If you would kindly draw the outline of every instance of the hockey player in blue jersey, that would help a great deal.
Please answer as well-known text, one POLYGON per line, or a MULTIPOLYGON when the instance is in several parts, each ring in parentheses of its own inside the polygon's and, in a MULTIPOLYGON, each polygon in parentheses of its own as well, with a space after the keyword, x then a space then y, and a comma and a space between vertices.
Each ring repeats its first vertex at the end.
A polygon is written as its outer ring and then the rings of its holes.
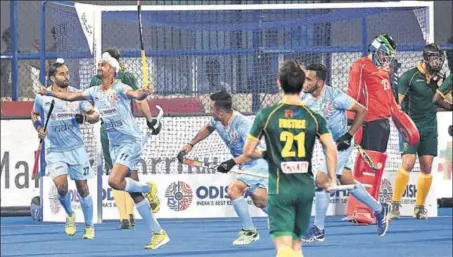
MULTIPOLYGON (((252 125, 252 120, 244 116, 240 113, 232 109, 232 96, 224 90, 210 95, 211 103, 211 111, 212 117, 209 123, 203 127, 189 143, 184 146, 178 156, 179 161, 182 162, 185 155, 189 153, 195 145, 209 136, 212 132, 217 131, 220 137, 229 149, 234 158, 242 155, 244 145, 247 139, 248 134, 252 125)), ((259 235, 249 213, 249 208, 245 198, 250 195, 255 205, 267 213, 266 207, 267 199, 267 179, 240 174, 232 181, 228 187, 228 194, 233 204, 235 211, 241 220, 242 224, 242 229, 239 233, 237 239, 233 241, 233 245, 247 245, 255 241, 259 240, 259 235)), ((268 171, 268 163, 263 159, 258 159, 242 165, 238 168, 267 175, 268 171)), ((236 165, 233 158, 222 163, 216 171, 225 173, 236 165)))
MULTIPOLYGON (((306 73, 306 79, 303 88, 302 101, 311 109, 325 118, 329 129, 333 137, 337 144, 338 154, 338 163, 336 175, 343 185, 348 185, 355 184, 356 188, 350 191, 353 196, 374 211, 377 222, 377 231, 379 236, 384 236, 388 228, 388 223, 382 205, 378 202, 369 194, 364 185, 354 180, 349 161, 353 148, 353 136, 358 129, 362 126, 366 113, 366 108, 357 102, 339 89, 325 85, 326 71, 325 66, 319 63, 308 65, 306 73), (353 123, 349 129, 348 127, 346 113, 348 110, 356 113, 353 123)), ((316 211, 314 225, 303 238, 304 242, 324 241, 325 237, 324 222, 330 199, 330 193, 321 190, 317 190, 316 194, 315 205, 316 211)), ((323 164, 315 175, 315 180, 318 188, 328 179, 326 165, 323 164)))
MULTIPOLYGON (((40 139, 44 139, 45 145, 45 157, 47 164, 47 171, 49 175, 53 180, 59 196, 58 200, 67 214, 66 220, 65 231, 67 235, 72 236, 76 233, 75 214, 72 209, 70 197, 68 190, 68 174, 70 179, 75 181, 78 193, 81 195, 80 204, 84 215, 85 225, 83 239, 94 239, 95 235, 93 223, 93 201, 86 181, 94 176, 84 145, 83 138, 79 124, 83 124, 84 122, 95 123, 99 120, 99 115, 90 103, 86 101, 75 103, 68 102, 56 99, 50 96, 41 95, 37 95, 35 99, 31 115, 31 119, 40 139), (39 120, 42 113, 45 118, 49 113, 52 100, 54 100, 55 104, 49 120, 47 129, 44 130, 43 125, 44 121, 39 120)), ((62 59, 58 59, 57 62, 50 65, 48 72, 48 79, 53 84, 48 88, 49 92, 76 92, 75 88, 69 86, 69 70, 62 59)))
MULTIPOLYGON (((142 194, 148 194, 151 190, 151 186, 145 183, 139 182, 136 165, 137 167, 142 151, 142 146, 147 137, 142 134, 132 113, 131 106, 132 99, 141 100, 145 99, 149 94, 147 90, 135 90, 119 81, 115 80, 116 73, 119 69, 119 62, 108 54, 103 54, 101 59, 98 64, 98 73, 102 78, 102 85, 91 87, 82 92, 53 92, 41 87, 40 94, 50 96, 68 101, 79 101, 88 100, 94 103, 100 114, 105 126, 109 140, 111 157, 114 165, 109 178, 109 184, 112 188, 129 192, 135 203, 139 213, 149 228, 152 234, 150 242, 145 247, 145 249, 156 249, 170 241, 169 237, 155 218, 150 210, 150 205, 148 199, 142 194)), ((154 119, 155 122, 147 122, 148 126, 151 130, 151 134, 158 134, 161 128, 161 124, 154 119)))

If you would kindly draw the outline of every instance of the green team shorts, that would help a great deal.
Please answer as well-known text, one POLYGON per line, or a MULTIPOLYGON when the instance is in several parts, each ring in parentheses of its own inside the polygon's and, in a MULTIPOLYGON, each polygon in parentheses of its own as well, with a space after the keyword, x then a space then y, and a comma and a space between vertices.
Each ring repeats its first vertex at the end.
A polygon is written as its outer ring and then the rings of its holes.
POLYGON ((303 234, 307 231, 311 215, 313 200, 315 195, 314 184, 312 189, 308 189, 302 194, 284 194, 268 195, 268 214, 270 225, 270 233, 273 239, 283 236, 292 236, 294 240, 300 240, 303 234))
POLYGON ((437 127, 428 129, 424 129, 417 126, 419 130, 420 138, 420 142, 415 145, 410 145, 402 139, 403 140, 402 155, 409 154, 418 154, 418 156, 422 156, 426 155, 437 156, 438 152, 438 136, 437 127))

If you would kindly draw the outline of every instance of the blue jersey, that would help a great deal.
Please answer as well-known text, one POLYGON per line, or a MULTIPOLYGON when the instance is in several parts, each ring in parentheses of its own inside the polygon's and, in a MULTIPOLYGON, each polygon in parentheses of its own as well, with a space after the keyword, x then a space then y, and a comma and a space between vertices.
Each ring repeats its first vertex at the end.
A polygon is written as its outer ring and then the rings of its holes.
MULTIPOLYGON (((237 157, 242 155, 244 146, 253 123, 250 119, 238 112, 234 111, 231 119, 229 123, 226 127, 219 121, 211 119, 209 126, 213 127, 218 133, 229 149, 233 157, 237 157)), ((268 166, 267 162, 263 159, 258 159, 244 164, 239 168, 244 169, 251 169, 249 168, 268 170, 268 166)))
POLYGON ((302 100, 306 105, 308 107, 315 112, 321 115, 326 119, 328 128, 331 132, 333 139, 336 140, 343 135, 348 131, 347 119, 346 114, 346 110, 350 109, 355 104, 355 100, 342 91, 338 89, 325 85, 320 95, 317 99, 310 94, 302 94, 302 100))
POLYGON ((132 114, 131 99, 126 96, 126 92, 134 89, 120 82, 115 82, 109 90, 105 91, 101 90, 101 86, 96 86, 88 88, 84 92, 85 97, 89 98, 95 105, 98 110, 105 126, 109 140, 110 145, 115 146, 119 146, 125 141, 142 142, 144 138, 132 114))
MULTIPOLYGON (((44 120, 47 116, 51 105, 51 101, 55 99, 55 105, 49 120, 47 130, 48 134, 45 138, 45 148, 46 152, 61 152, 75 149, 83 146, 83 137, 79 125, 75 119, 75 115, 83 111, 85 112, 90 110, 94 107, 87 101, 71 102, 65 101, 48 96, 36 95, 33 108, 34 112, 43 114, 44 120)), ((73 92, 78 91, 74 88, 68 86, 68 91, 73 92)), ((44 127, 45 120, 41 121, 44 127)))

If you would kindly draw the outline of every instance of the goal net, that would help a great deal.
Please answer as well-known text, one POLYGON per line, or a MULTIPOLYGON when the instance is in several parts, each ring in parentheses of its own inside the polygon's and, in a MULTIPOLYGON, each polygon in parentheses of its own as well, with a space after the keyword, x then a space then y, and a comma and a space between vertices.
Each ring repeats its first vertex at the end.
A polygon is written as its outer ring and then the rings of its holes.
MULTIPOLYGON (((209 95, 223 88, 232 93, 235 109, 252 117, 257 110, 278 103, 280 96, 276 83, 278 64, 284 60, 298 60, 306 64, 321 61, 328 69, 328 85, 346 90, 350 65, 356 59, 366 54, 368 44, 371 39, 383 32, 392 36, 397 44, 397 59, 402 65, 396 76, 413 67, 421 60, 423 47, 426 43, 433 41, 432 3, 408 1, 399 2, 348 4, 307 4, 184 6, 142 6, 143 35, 151 82, 154 86, 154 95, 150 97, 151 109, 155 113, 155 104, 159 104, 165 111, 162 133, 147 140, 141 159, 138 173, 158 175, 200 174, 209 175, 212 171, 184 166, 178 163, 176 156, 183 145, 190 141, 197 131, 210 120, 209 95)), ((56 36, 56 53, 67 61, 75 85, 86 90, 92 76, 96 74, 96 62, 105 49, 116 48, 120 50, 122 67, 136 76, 139 86, 143 85, 141 66, 137 6, 98 6, 83 4, 69 5, 49 2, 47 8, 56 36)), ((215 133, 194 148, 189 157, 201 160, 208 164, 217 164, 232 157, 222 141, 215 133)), ((391 139, 388 146, 386 172, 395 172, 401 164, 398 134, 392 123, 391 139)), ((95 156, 98 142, 93 136, 93 127, 87 125, 84 129, 85 141, 90 156, 95 156)), ((312 162, 315 167, 324 160, 318 143, 312 162)), ((144 118, 136 117, 143 132, 147 131, 144 118)))

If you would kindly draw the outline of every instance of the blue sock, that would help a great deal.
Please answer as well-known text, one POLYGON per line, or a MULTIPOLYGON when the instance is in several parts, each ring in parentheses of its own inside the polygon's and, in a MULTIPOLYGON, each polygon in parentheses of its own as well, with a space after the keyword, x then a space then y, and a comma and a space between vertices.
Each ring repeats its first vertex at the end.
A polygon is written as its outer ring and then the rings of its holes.
POLYGON ((350 191, 350 192, 355 198, 363 203, 375 212, 377 211, 381 211, 382 207, 380 203, 378 202, 372 197, 361 183, 357 183, 355 189, 350 191))
POLYGON ((60 196, 60 194, 58 200, 65 210, 65 212, 69 215, 73 214, 73 212, 71 204, 70 197, 69 193, 66 194, 64 197, 60 196))
POLYGON ((264 211, 267 215, 268 214, 267 207, 268 206, 262 208, 263 213, 264 211))
POLYGON ((151 212, 150 205, 146 197, 145 199, 135 205, 138 211, 142 218, 149 227, 150 231, 154 233, 158 233, 162 231, 162 228, 151 212))
POLYGON ((244 197, 243 198, 242 196, 232 201, 234 209, 241 220, 243 229, 248 230, 252 230, 254 229, 254 225, 249 213, 249 207, 244 197))
POLYGON ((124 191, 130 192, 145 193, 149 192, 151 188, 151 186, 147 184, 143 183, 140 182, 127 177, 125 178, 126 184, 124 191))
POLYGON ((327 211, 329 206, 330 198, 330 193, 328 193, 324 191, 318 191, 314 193, 316 197, 315 202, 315 216, 314 225, 322 231, 324 228, 325 219, 327 211))
POLYGON ((85 223, 88 226, 92 226, 93 224, 93 203, 92 198, 90 194, 89 194, 85 197, 80 199, 81 207, 83 212, 85 223))

